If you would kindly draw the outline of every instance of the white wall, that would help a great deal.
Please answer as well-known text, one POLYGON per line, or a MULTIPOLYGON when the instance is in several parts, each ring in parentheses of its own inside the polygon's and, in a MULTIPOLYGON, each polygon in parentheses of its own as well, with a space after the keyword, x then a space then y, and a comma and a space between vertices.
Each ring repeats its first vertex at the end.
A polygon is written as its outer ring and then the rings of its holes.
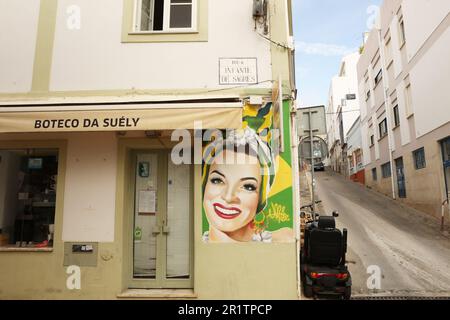
MULTIPOLYGON (((81 30, 70 30, 66 27, 67 7, 74 4, 73 0, 58 0, 57 24, 53 56, 52 76, 50 88, 55 91, 132 89, 217 88, 219 79, 218 66, 219 57, 258 57, 258 81, 272 80, 270 53, 270 43, 255 33, 252 15, 252 0, 209 0, 208 42, 168 43, 121 43, 123 0, 80 0, 76 2, 81 10, 81 30)), ((264 87, 271 87, 271 83, 265 83, 264 87)))
POLYGON ((0 0, 0 93, 20 93, 30 91, 32 80, 36 40, 40 1, 36 0, 16 1, 18 0, 0 0))
POLYGON ((363 147, 362 146, 361 125, 360 120, 356 119, 351 130, 349 130, 347 134, 348 154, 350 154, 356 150, 363 147))
POLYGON ((391 41, 391 47, 393 60, 394 76, 396 78, 399 76, 402 71, 402 61, 400 49, 400 39, 399 35, 398 16, 394 15, 390 25, 391 41))
POLYGON ((445 124, 450 121, 450 29, 447 29, 432 47, 428 51, 411 71, 410 74, 412 99, 415 116, 416 137, 419 137, 445 124))
POLYGON ((361 125, 361 133, 360 131, 361 138, 361 142, 363 153, 363 165, 365 166, 369 164, 372 160, 371 158, 369 144, 370 144, 369 137, 369 130, 367 122, 362 122, 361 125))
POLYGON ((116 190, 117 152, 117 142, 115 133, 80 133, 68 135, 67 167, 65 180, 63 229, 63 241, 77 241, 110 242, 114 241, 115 200, 116 190))
POLYGON ((409 61, 414 57, 423 44, 442 21, 450 12, 450 0, 404 0, 402 4, 402 9, 405 25, 405 31, 407 39, 406 43, 408 60, 409 61))
POLYGON ((327 130, 329 142, 329 147, 331 147, 334 141, 340 139, 339 122, 337 111, 342 104, 342 99, 345 99, 347 94, 356 94, 356 100, 347 100, 345 106, 342 106, 342 112, 344 138, 356 119, 360 116, 359 94, 357 74, 357 65, 359 58, 359 53, 354 53, 343 57, 341 62, 340 71, 345 63, 345 75, 333 77, 330 86, 329 99, 333 105, 328 106, 327 112, 332 113, 327 120, 327 130))

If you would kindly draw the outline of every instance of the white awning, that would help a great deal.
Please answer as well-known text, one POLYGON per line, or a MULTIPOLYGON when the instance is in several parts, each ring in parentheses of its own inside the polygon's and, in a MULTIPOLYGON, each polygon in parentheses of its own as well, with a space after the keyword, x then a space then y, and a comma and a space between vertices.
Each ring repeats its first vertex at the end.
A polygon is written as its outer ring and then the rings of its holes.
POLYGON ((197 103, 189 102, 175 102, 177 103, 159 104, 145 103, 133 104, 70 105, 55 106, 44 105, 0 107, 0 133, 35 132, 59 132, 82 131, 116 131, 149 130, 193 129, 200 127, 204 129, 237 129, 242 127, 242 104, 234 102, 197 103))

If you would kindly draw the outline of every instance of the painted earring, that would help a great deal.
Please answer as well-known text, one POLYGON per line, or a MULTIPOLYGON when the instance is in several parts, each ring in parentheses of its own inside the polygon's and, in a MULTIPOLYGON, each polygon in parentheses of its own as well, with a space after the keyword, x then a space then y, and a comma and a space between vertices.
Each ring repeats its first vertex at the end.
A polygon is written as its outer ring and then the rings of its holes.
POLYGON ((255 233, 259 233, 263 231, 265 228, 265 218, 266 218, 264 213, 261 213, 257 214, 251 223, 253 225, 251 225, 255 233))

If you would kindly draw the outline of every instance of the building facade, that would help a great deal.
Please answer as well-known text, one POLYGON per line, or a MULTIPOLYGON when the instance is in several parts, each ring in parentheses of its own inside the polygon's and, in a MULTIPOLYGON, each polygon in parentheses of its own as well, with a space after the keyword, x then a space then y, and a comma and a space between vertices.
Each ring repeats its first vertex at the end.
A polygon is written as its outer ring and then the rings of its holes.
POLYGON ((360 117, 358 117, 352 126, 347 133, 347 141, 346 139, 348 162, 348 176, 352 181, 362 183, 360 184, 365 184, 365 172, 363 162, 362 142, 360 117))
POLYGON ((357 78, 356 73, 356 67, 360 54, 354 53, 344 57, 340 65, 339 74, 331 80, 328 103, 326 110, 327 118, 327 131, 330 167, 333 171, 348 175, 347 150, 346 141, 347 137, 347 133, 359 115, 359 95, 357 78))
POLYGON ((448 206, 442 206, 448 198, 449 182, 449 160, 450 113, 448 108, 450 101, 448 86, 450 79, 450 64, 448 58, 450 51, 450 3, 444 0, 430 1, 395 0, 383 2, 377 27, 372 30, 365 44, 363 53, 358 64, 358 78, 361 101, 361 125, 364 162, 366 169, 366 185, 438 218, 448 210, 448 206))
POLYGON ((0 0, 0 284, 0 299, 100 299, 153 298, 232 299, 297 299, 299 295, 297 220, 297 164, 296 139, 294 97, 292 17, 290 1, 266 1, 261 10, 254 10, 252 0, 194 0, 172 1, 146 0, 51 0, 29 1, 0 0), (217 161, 218 151, 211 152, 212 137, 223 133, 224 141, 233 148, 224 153, 237 155, 241 144, 254 146, 255 140, 264 155, 246 154, 258 158, 257 167, 245 168, 256 176, 239 188, 231 188, 239 172, 217 161), (250 201, 244 203, 240 192, 248 192, 250 201), (246 231, 238 237, 234 230, 246 231))

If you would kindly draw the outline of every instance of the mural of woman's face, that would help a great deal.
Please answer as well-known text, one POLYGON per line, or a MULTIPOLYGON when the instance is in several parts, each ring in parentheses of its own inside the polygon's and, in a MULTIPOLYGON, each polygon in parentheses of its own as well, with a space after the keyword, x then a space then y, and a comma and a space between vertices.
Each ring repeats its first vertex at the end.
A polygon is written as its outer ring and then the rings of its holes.
MULTIPOLYGON (((213 162, 210 167, 208 180, 205 187, 203 203, 206 214, 210 225, 224 232, 232 232, 240 229, 246 226, 254 219, 258 205, 262 178, 261 177, 259 161, 253 156, 245 155, 245 164, 220 164, 213 162)), ((228 157, 235 157, 236 153, 232 151, 225 151, 223 155, 224 160, 228 157)))

